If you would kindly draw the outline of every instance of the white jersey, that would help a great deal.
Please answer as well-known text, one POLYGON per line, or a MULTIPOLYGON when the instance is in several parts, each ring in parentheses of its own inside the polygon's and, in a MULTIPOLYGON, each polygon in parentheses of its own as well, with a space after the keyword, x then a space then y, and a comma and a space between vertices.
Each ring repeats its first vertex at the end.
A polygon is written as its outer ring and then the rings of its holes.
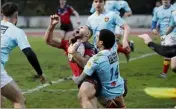
POLYGON ((25 47, 26 48, 30 47, 30 45, 28 41, 27 37, 24 31, 20 29, 13 24, 9 22, 5 21, 1 21, 1 64, 5 65, 4 64, 8 61, 9 54, 13 48, 15 48, 17 45, 22 51, 25 47))

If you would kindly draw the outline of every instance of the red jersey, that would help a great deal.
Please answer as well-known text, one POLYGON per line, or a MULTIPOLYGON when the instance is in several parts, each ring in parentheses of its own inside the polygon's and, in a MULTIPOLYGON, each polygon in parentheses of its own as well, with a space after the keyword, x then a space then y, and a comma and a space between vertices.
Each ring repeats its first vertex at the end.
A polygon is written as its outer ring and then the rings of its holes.
POLYGON ((66 4, 64 8, 58 8, 57 13, 60 17, 61 19, 61 24, 70 24, 71 22, 71 21, 70 17, 74 10, 71 6, 67 5, 66 4))
MULTIPOLYGON (((68 59, 70 67, 74 76, 80 76, 81 72, 82 74, 83 68, 80 67, 79 64, 78 64, 75 62, 69 61, 68 59)), ((68 57, 68 53, 69 41, 67 40, 62 40, 61 45, 59 48, 63 49, 66 53, 68 57)), ((85 54, 83 55, 87 55, 91 57, 95 54, 94 50, 91 48, 86 48, 85 46, 85 54)))

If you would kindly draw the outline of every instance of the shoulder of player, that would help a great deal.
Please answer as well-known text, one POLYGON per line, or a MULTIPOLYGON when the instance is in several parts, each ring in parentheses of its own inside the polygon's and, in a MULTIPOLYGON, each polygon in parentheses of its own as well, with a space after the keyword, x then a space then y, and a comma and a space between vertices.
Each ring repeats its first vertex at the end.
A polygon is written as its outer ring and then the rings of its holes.
POLYGON ((155 7, 155 13, 157 13, 161 11, 162 9, 163 11, 163 6, 159 6, 161 7, 155 7))

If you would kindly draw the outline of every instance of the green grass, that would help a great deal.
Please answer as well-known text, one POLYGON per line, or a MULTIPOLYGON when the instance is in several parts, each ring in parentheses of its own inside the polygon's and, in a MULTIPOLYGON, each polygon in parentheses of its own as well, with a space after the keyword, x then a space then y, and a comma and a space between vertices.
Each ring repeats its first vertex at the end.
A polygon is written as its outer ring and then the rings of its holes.
MULTIPOLYGON (((169 71, 168 78, 163 79, 158 77, 162 69, 163 58, 157 55, 153 55, 145 58, 133 61, 129 63, 124 63, 120 64, 120 68, 121 74, 124 78, 128 79, 128 87, 129 91, 127 96, 125 100, 127 107, 134 108, 173 108, 176 104, 176 100, 170 99, 156 99, 144 93, 144 88, 149 87, 176 87, 175 81, 176 75, 171 71, 169 71)), ((77 89, 76 85, 70 80, 68 80, 63 82, 46 87, 38 91, 36 91, 30 94, 25 94, 27 101, 26 107, 31 108, 57 108, 61 107, 66 108, 80 107, 77 98, 77 91, 73 91, 59 92, 56 90, 63 89, 77 89)), ((60 78, 71 76, 71 71, 67 62, 67 58, 62 50, 57 49, 47 46, 44 42, 43 38, 37 37, 39 38, 29 38, 29 40, 33 49, 36 53, 41 64, 41 66, 48 80, 57 80, 60 78)), ((10 59, 6 66, 6 69, 9 75, 11 75, 23 91, 34 88, 39 85, 41 85, 38 80, 33 81, 32 76, 35 72, 31 66, 22 52, 17 48, 10 53, 10 59)), ((152 53, 152 50, 147 47, 143 42, 143 41, 137 38, 132 37, 135 43, 135 52, 131 54, 131 58, 136 57, 143 55, 147 53, 152 53)), ((6 99, 5 104, 6 108, 12 107, 12 104, 6 99)), ((124 61, 125 59, 124 55, 120 55, 120 61, 124 61)))

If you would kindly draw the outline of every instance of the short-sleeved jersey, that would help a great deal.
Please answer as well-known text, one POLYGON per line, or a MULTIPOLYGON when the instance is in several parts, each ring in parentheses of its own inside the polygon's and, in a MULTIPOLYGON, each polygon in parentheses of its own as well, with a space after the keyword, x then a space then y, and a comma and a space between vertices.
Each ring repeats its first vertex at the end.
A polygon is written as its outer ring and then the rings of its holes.
POLYGON ((71 6, 67 5, 66 4, 64 8, 58 8, 57 13, 60 17, 61 19, 61 24, 70 24, 71 22, 70 16, 71 16, 74 10, 71 6))
POLYGON ((9 22, 5 21, 1 21, 1 63, 4 64, 8 61, 9 54, 13 48, 15 48, 17 46, 22 50, 26 48, 30 47, 30 45, 28 41, 27 37, 24 31, 20 29, 13 24, 9 22))
MULTIPOLYGON (((83 68, 79 66, 80 65, 75 62, 68 59, 70 67, 72 71, 73 75, 77 77, 78 76, 80 76, 81 72, 82 74, 83 68)), ((69 41, 67 40, 62 40, 61 44, 59 48, 64 50, 67 56, 70 55, 68 53, 69 41)), ((91 57, 95 54, 94 49, 93 47, 85 47, 85 54, 83 55, 87 55, 91 57)), ((85 43, 84 44, 84 45, 88 43, 87 42, 85 43)), ((88 46, 90 46, 89 43, 88 46)))
MULTIPOLYGON (((114 34, 115 30, 115 27, 118 26, 120 27, 125 24, 125 21, 118 15, 112 11, 105 10, 104 12, 98 15, 96 12, 94 13, 89 17, 88 16, 87 26, 92 29, 93 33, 93 40, 94 38, 93 42, 95 47, 96 47, 96 43, 98 34, 99 34, 100 30, 105 29, 107 29, 113 32, 114 34)), ((114 46, 115 48, 117 47, 115 46, 114 46)))
POLYGON ((166 32, 168 27, 169 27, 169 22, 171 21, 172 11, 174 11, 174 9, 172 5, 168 8, 164 8, 163 6, 158 7, 155 13, 154 14, 153 19, 152 17, 152 21, 158 22, 157 23, 158 28, 159 26, 159 32, 162 37, 163 34, 164 36, 166 32))
POLYGON ((83 71, 85 73, 89 76, 90 76, 94 73, 96 73, 99 79, 102 86, 101 94, 100 95, 107 98, 112 99, 113 99, 118 96, 122 95, 124 92, 124 88, 120 86, 122 86, 124 85, 124 81, 122 77, 120 76, 119 67, 119 62, 117 57, 117 53, 109 50, 105 50, 101 51, 97 54, 90 58, 85 67, 83 71))
MULTIPOLYGON (((172 12, 172 15, 171 20, 169 24, 169 26, 171 26, 175 28, 176 28, 176 10, 172 12)), ((176 34, 176 31, 173 31, 174 34, 176 34)))
POLYGON ((158 8, 159 7, 154 7, 152 14, 154 15, 155 12, 156 14, 156 12, 158 8))

